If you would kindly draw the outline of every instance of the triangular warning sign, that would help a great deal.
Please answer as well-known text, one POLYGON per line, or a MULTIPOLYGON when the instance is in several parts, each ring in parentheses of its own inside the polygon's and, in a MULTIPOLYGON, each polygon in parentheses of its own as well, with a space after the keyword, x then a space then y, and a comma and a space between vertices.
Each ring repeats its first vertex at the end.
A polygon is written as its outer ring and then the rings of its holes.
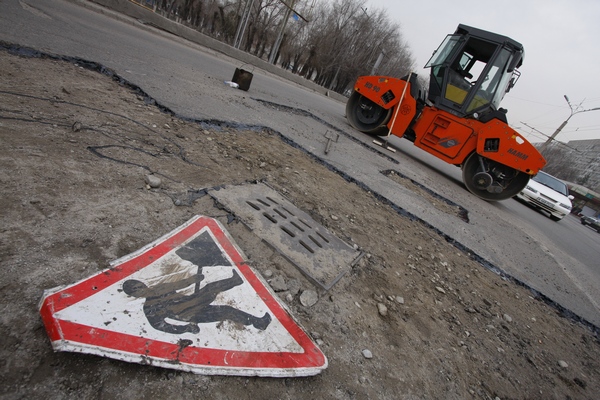
POLYGON ((100 355, 122 360, 212 375, 272 376, 277 377, 315 375, 327 367, 327 358, 290 315, 265 284, 245 262, 241 252, 218 221, 211 218, 196 216, 179 228, 134 253, 113 262, 110 268, 75 284, 46 291, 40 303, 40 312, 54 350, 80 352, 100 355))

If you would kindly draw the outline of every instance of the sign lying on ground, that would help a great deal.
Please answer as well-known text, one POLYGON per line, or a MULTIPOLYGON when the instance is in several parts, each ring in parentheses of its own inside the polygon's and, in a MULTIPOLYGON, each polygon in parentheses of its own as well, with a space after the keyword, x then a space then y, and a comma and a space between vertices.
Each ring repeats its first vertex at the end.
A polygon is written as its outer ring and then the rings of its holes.
POLYGON ((278 377, 316 375, 327 367, 327 359, 316 345, 283 307, 273 293, 245 262, 241 252, 219 222, 210 218, 197 216, 165 236, 139 250, 112 263, 110 268, 75 284, 46 291, 40 303, 40 313, 55 351, 72 351, 99 355, 121 360, 211 375, 269 376, 278 377))

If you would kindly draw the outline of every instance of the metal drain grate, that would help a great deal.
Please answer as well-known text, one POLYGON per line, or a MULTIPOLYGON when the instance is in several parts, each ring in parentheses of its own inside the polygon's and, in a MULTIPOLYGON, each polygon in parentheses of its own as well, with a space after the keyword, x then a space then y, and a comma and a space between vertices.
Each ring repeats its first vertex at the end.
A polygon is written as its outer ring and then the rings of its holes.
POLYGON ((265 184, 246 184, 248 185, 229 186, 216 190, 211 190, 209 194, 243 222, 258 236, 290 261, 308 277, 323 288, 327 290, 331 288, 360 256, 360 252, 351 247, 315 221, 306 213, 299 209, 277 192, 265 184))

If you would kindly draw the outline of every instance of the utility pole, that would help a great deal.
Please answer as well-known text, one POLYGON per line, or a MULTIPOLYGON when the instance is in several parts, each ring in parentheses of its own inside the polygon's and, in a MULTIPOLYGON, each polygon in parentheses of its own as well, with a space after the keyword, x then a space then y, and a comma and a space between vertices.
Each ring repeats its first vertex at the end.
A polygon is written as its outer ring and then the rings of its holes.
MULTIPOLYGON (((371 70, 370 74, 371 76, 375 75, 378 68, 386 55, 386 54, 385 50, 380 46, 382 45, 384 40, 381 40, 380 44, 377 45, 377 49, 381 50, 371 70)), ((367 8, 365 8, 361 7, 361 9, 367 18, 367 20, 370 20, 370 16, 367 12, 367 8)), ((371 59, 372 55, 368 58, 371 59)))
POLYGON ((382 48, 381 51, 373 67, 372 68, 370 75, 372 76, 375 75, 376 72, 379 66, 383 60, 384 56, 386 55, 384 50, 382 48))
POLYGON ((281 2, 286 6, 286 10, 282 21, 280 27, 276 41, 272 49, 268 62, 271 64, 275 64, 275 63, 283 37, 286 25, 293 9, 295 4, 296 0, 292 0, 291 6, 288 6, 285 2, 281 2))
POLYGON ((580 110, 581 105, 583 101, 578 105, 574 109, 567 96, 567 95, 563 95, 568 104, 571 112, 569 116, 556 130, 539 149, 541 154, 546 148, 555 138, 567 124, 571 117, 579 113, 597 110, 600 110, 600 107, 590 109, 580 110))
POLYGON ((254 3, 254 0, 248 0, 245 7, 243 12, 242 17, 238 26, 236 34, 234 41, 234 48, 239 49, 243 40, 243 38, 249 19, 252 7, 254 3))

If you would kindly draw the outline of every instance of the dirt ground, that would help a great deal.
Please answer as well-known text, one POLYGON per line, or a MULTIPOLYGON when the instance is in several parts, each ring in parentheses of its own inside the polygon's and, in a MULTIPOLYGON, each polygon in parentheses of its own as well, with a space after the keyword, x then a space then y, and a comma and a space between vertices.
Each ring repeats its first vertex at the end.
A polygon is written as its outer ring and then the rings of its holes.
POLYGON ((18 56, 0 50, 0 305, 0 397, 4 399, 208 398, 231 399, 259 398, 292 399, 596 399, 600 394, 600 347, 595 330, 567 317, 526 288, 490 271, 421 222, 405 218, 380 199, 326 168, 314 158, 267 129, 250 131, 183 120, 163 111, 141 93, 111 77, 66 61, 18 56), (89 355, 53 352, 37 309, 44 290, 75 282, 107 268, 110 262, 141 248, 198 214, 218 218, 245 253, 252 267, 268 280, 277 277, 300 283, 300 291, 285 290, 278 293, 293 315, 319 345, 329 360, 329 367, 317 376, 301 378, 258 378, 197 375, 89 355), (305 308, 298 299, 304 289, 317 290, 298 270, 215 204, 209 196, 194 198, 199 189, 264 180, 337 236, 366 254, 329 292, 319 291, 319 302, 305 308), (150 173, 161 180, 160 188, 150 188, 145 181, 150 173), (373 358, 366 358, 362 350, 370 350, 373 358))

